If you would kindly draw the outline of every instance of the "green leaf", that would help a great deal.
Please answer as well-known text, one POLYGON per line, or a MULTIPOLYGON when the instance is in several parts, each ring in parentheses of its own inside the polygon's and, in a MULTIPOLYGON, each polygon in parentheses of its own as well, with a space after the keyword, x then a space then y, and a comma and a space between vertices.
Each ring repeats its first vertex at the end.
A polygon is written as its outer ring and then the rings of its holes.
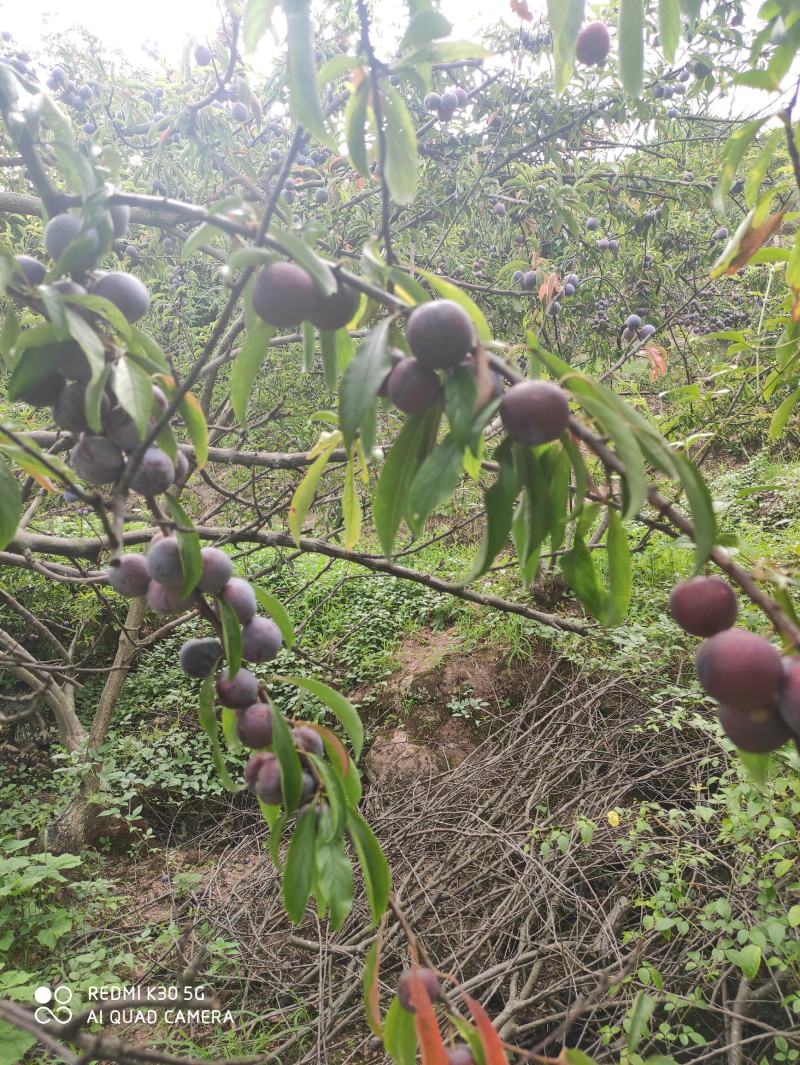
POLYGON ((356 810, 350 809, 347 814, 348 831, 359 860, 363 875, 373 924, 377 924, 387 908, 391 884, 391 875, 386 858, 371 828, 356 810))
POLYGON ((782 434, 789 418, 796 406, 800 400, 800 388, 798 388, 782 401, 772 417, 769 430, 769 436, 770 440, 775 440, 782 434))
POLYGON ((584 0, 547 0, 548 16, 554 39, 555 79, 554 90, 558 93, 563 91, 569 81, 574 65, 576 38, 584 19, 584 0))
POLYGON ((421 456, 427 452, 427 446, 432 436, 432 427, 438 420, 438 408, 418 417, 409 415, 386 457, 380 473, 373 503, 373 519, 380 544, 387 558, 392 558, 395 540, 408 504, 409 489, 419 466, 421 456))
POLYGON ((629 1051, 634 1052, 640 1044, 643 1036, 647 1033, 650 1019, 655 1009, 656 1001, 652 996, 641 990, 637 995, 624 1026, 626 1031, 629 1051))
POLYGON ((302 786, 302 773, 301 766, 291 733, 283 716, 273 704, 271 708, 272 728, 272 744, 273 752, 278 759, 280 767, 282 793, 287 813, 291 814, 297 807, 301 796, 302 786))
POLYGON ((176 532, 183 575, 182 595, 185 599, 194 591, 202 574, 202 564, 199 535, 195 530, 191 520, 181 505, 174 496, 167 494, 164 498, 171 517, 177 527, 176 532))
POLYGON ((343 488, 342 505, 344 528, 345 549, 349 551, 353 549, 360 538, 362 518, 362 510, 356 484, 354 458, 351 450, 346 466, 343 488))
POLYGON ((339 419, 345 446, 349 449, 391 366, 388 342, 389 320, 383 318, 371 331, 361 344, 357 352, 345 370, 341 383, 339 405, 339 419))
POLYGON ((171 374, 171 369, 164 353, 159 344, 148 334, 133 324, 130 328, 130 350, 144 355, 164 373, 171 374))
POLYGON ((717 538, 717 528, 712 499, 707 486, 693 463, 682 456, 674 455, 678 465, 679 476, 688 501, 694 528, 695 556, 695 568, 698 572, 708 558, 717 538))
MULTIPOLYGON (((340 774, 341 768, 338 759, 334 759, 329 763, 324 758, 308 753, 306 757, 322 783, 330 807, 318 831, 318 838, 326 841, 340 838, 345 826, 347 802, 343 787, 343 778, 340 774)), ((326 738, 323 732, 323 743, 326 738)))
POLYGON ((313 43, 313 33, 310 17, 310 0, 281 0, 287 24, 287 41, 289 108, 292 117, 313 136, 328 147, 335 149, 335 143, 331 140, 325 127, 318 91, 313 43))
POLYGON ((370 947, 365 958, 362 977, 363 998, 367 1023, 373 1034, 383 1039, 384 1030, 381 1022, 379 1002, 379 975, 381 940, 381 931, 370 947))
POLYGON ((354 880, 352 866, 341 839, 335 839, 328 841, 318 841, 316 851, 317 874, 319 885, 330 908, 332 927, 337 930, 342 925, 352 909, 354 893, 354 880))
POLYGON ((605 598, 590 553, 583 540, 575 536, 572 548, 559 558, 561 567, 573 592, 589 613, 596 618, 602 618, 605 604, 605 598))
POLYGON ((626 616, 629 607, 632 584, 632 575, 631 554, 625 530, 616 511, 610 508, 608 514, 609 522, 606 542, 609 583, 609 591, 603 621, 606 626, 613 626, 620 624, 626 616))
POLYGON ((0 1021, 0 1065, 16 1065, 21 1062, 27 1053, 37 1042, 36 1037, 4 1021, 0 1021))
POLYGON ((213 673, 204 679, 199 696, 199 724, 211 741, 211 748, 212 760, 217 774, 224 788, 231 792, 237 792, 241 789, 232 781, 226 765, 219 741, 217 720, 214 710, 214 692, 215 681, 213 673))
POLYGON ((305 321, 301 327, 303 347, 302 365, 304 373, 309 373, 313 371, 316 352, 316 334, 315 329, 312 323, 305 321))
POLYGON ((797 928, 800 924, 800 904, 795 904, 788 910, 788 923, 791 928, 797 928))
POLYGON ((413 532, 418 533, 431 513, 440 503, 449 498, 459 482, 463 466, 463 449, 449 432, 426 458, 416 473, 410 486, 407 519, 413 532))
POLYGON ((320 479, 331 457, 332 448, 326 448, 314 461, 309 467, 294 493, 289 508, 289 529, 296 542, 299 544, 306 516, 309 510, 320 479))
POLYGON ((770 758, 769 754, 756 754, 737 749, 738 756, 751 780, 759 787, 763 787, 769 776, 770 758))
POLYGON ((191 257, 196 250, 202 245, 219 236, 221 231, 219 227, 207 222, 201 224, 195 228, 183 244, 181 249, 180 256, 181 260, 184 261, 191 257))
POLYGON ((84 406, 87 424, 92 431, 98 433, 102 431, 102 400, 113 369, 110 364, 105 364, 98 375, 92 377, 86 389, 84 406))
POLYGON ((327 706, 344 730, 351 744, 356 758, 360 757, 363 747, 364 736, 363 725, 356 709, 345 697, 325 683, 310 677, 282 676, 281 681, 292 684, 312 694, 327 706))
POLYGON ((366 131, 369 81, 365 78, 351 94, 348 100, 345 111, 345 132, 348 151, 352 164, 362 177, 369 178, 370 174, 366 143, 366 131))
POLYGON ((326 61, 318 71, 318 84, 320 88, 338 79, 353 70, 363 65, 365 61, 362 56, 354 56, 343 54, 339 54, 326 61))
POLYGON ((4 549, 14 537, 22 511, 22 500, 20 487, 6 460, 0 459, 0 550, 4 549))
POLYGON ((454 284, 439 277, 435 274, 425 270, 417 269, 417 273, 428 281, 431 286, 443 296, 459 304, 467 313, 475 325, 479 340, 486 342, 491 340, 491 330, 485 317, 480 309, 471 298, 454 284))
POLYGON ((392 199, 396 204, 405 205, 412 203, 416 195, 419 167, 416 131, 409 111, 399 92, 387 81, 383 98, 386 153, 384 176, 392 199))
POLYGON ((335 392, 338 376, 337 335, 335 331, 321 330, 319 334, 325 387, 331 392, 335 392))
POLYGON ((564 1065, 597 1065, 596 1059, 591 1058, 582 1051, 576 1048, 562 1050, 562 1054, 564 1065))
POLYGON ((129 358, 123 357, 113 365, 113 390, 120 404, 134 422, 141 438, 145 435, 153 403, 153 388, 149 376, 129 358))
POLYGON ((270 231, 275 238, 280 243, 296 264, 303 268, 311 277, 319 293, 323 296, 330 296, 337 291, 337 281, 331 269, 303 239, 273 224, 270 231))
POLYGON ((298 821, 288 848, 283 874, 282 889, 285 910, 291 921, 296 924, 302 920, 311 891, 312 882, 315 865, 316 815, 312 808, 304 812, 298 821))
POLYGON ((761 962, 762 958, 761 949, 757 944, 750 943, 737 952, 735 958, 731 959, 740 969, 745 977, 749 980, 755 979, 761 966, 761 962))
POLYGON ((242 33, 245 50, 248 55, 254 51, 264 34, 270 26, 274 11, 278 4, 278 0, 247 0, 244 16, 242 33))
POLYGON ((384 1022, 384 1044, 386 1051, 397 1065, 415 1065, 417 1057, 417 1036, 414 1015, 401 1006, 399 999, 396 994, 391 1003, 384 1022))
POLYGON ((232 677, 238 672, 242 661, 242 627, 234 610, 225 600, 217 597, 217 603, 222 629, 228 675, 232 677))
POLYGON ((435 39, 449 36, 452 30, 452 24, 440 13, 431 9, 423 9, 414 14, 399 45, 399 51, 403 52, 410 47, 415 47, 435 39))
POLYGON ((93 328, 79 315, 73 311, 66 310, 68 328, 71 336, 80 346, 88 360, 93 380, 97 379, 105 367, 105 352, 103 342, 93 328))
POLYGON ((668 63, 673 63, 681 29, 679 0, 659 0, 658 15, 658 27, 661 46, 668 63))
POLYGON ((644 64, 644 19, 643 0, 620 0, 618 31, 619 41, 619 71, 623 86, 629 96, 637 96, 641 93, 644 64))
POLYGON ((452 435, 461 448, 470 447, 477 394, 477 388, 474 374, 465 367, 458 367, 447 375, 445 385, 446 411, 452 435))
POLYGON ((280 629, 283 639, 283 643, 287 650, 292 647, 294 640, 294 629, 287 610, 279 600, 264 588, 254 585, 253 589, 259 605, 265 609, 280 629))
POLYGON ((495 458, 501 464, 495 483, 484 493, 484 507, 486 515, 486 526, 482 543, 472 568, 464 583, 468 583, 487 572, 495 558, 507 543, 511 530, 514 513, 514 502, 519 489, 517 473, 513 459, 511 441, 509 437, 497 450, 495 458))
POLYGON ((246 427, 247 419, 247 409, 257 375, 269 353, 269 343, 276 330, 258 318, 248 329, 247 338, 234 360, 230 380, 231 404, 239 424, 246 427))

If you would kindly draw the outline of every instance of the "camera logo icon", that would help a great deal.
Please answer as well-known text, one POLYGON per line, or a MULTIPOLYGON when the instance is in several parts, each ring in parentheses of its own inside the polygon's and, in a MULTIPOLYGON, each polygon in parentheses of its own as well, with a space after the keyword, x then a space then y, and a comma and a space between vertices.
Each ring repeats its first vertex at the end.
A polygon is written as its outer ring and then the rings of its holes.
POLYGON ((60 1024, 65 1024, 72 1020, 73 1013, 69 1006, 73 996, 72 990, 66 985, 59 985, 53 990, 43 984, 35 990, 34 995, 35 1001, 39 1004, 34 1014, 37 1023, 45 1025, 53 1022, 60 1024), (54 1008, 50 1007, 49 1003, 54 1003, 54 1008))

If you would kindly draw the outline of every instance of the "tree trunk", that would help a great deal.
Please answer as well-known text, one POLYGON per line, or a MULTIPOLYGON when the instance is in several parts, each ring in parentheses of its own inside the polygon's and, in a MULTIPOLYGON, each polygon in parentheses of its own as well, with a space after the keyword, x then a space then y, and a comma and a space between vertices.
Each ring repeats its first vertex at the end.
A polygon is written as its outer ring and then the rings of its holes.
POLYGON ((93 844, 109 827, 109 819, 97 816, 104 801, 104 786, 99 775, 97 762, 93 755, 106 738, 114 709, 138 648, 138 638, 145 612, 145 600, 140 598, 130 602, 125 622, 119 637, 115 657, 97 704, 90 733, 84 733, 87 770, 82 780, 79 793, 59 816, 44 829, 41 838, 44 848, 54 853, 79 852, 83 847, 93 844))

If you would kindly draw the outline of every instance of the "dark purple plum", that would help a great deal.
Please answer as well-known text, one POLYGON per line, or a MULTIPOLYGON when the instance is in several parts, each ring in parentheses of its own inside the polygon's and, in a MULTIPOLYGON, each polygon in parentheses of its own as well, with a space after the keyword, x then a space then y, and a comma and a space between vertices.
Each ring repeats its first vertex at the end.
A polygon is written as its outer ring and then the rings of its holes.
POLYGON ((316 306, 308 316, 309 321, 319 329, 332 331, 341 328, 349 323, 353 317, 359 305, 359 294, 349 286, 340 283, 335 293, 327 297, 320 297, 316 306))
POLYGON ((740 709, 721 704, 718 708, 718 719, 725 733, 738 749, 751 753, 764 754, 778 749, 791 738, 792 732, 783 718, 774 706, 751 709, 740 709))
POLYGON ((97 263, 101 248, 100 236, 96 229, 91 228, 82 233, 82 221, 79 216, 67 213, 56 215, 49 220, 44 232, 44 241, 47 252, 54 261, 58 260, 72 242, 79 239, 86 242, 86 250, 80 255, 79 260, 72 263, 73 269, 89 270, 97 263))
POLYGON ((671 593, 669 606, 672 619, 686 632, 697 636, 708 637, 730 628, 735 624, 738 612, 737 597, 730 585, 719 576, 696 576, 676 585, 671 593))
POLYGON ((268 618, 257 616, 244 625, 242 632, 242 654, 244 659, 253 663, 262 663, 271 661, 276 657, 282 646, 282 634, 275 622, 268 618))
POLYGON ((201 549, 201 559, 203 568, 198 587, 201 591, 211 594, 219 594, 231 578, 233 574, 233 564, 227 554, 218 548, 211 547, 201 549))
POLYGON ((27 255, 20 255, 15 257, 15 269, 14 282, 20 276, 29 287, 35 287, 42 282, 47 272, 45 266, 37 260, 27 255))
POLYGON ((460 305, 450 300, 436 300, 418 305, 409 317, 406 333, 411 350, 421 364, 432 369, 449 368, 457 365, 475 345, 475 333, 473 324, 466 312, 460 305))
POLYGON ((223 647, 219 640, 214 637, 192 638, 183 644, 179 653, 179 660, 181 668, 188 676, 198 679, 202 679, 208 676, 215 668, 223 653, 223 647))
POLYGON ((311 753, 320 757, 324 756, 324 744, 322 738, 318 732, 309 726, 298 726, 292 729, 292 737, 296 747, 301 751, 307 753, 311 753))
MULTIPOLYGON (((437 974, 431 968, 419 967, 416 971, 417 976, 427 992, 432 1003, 441 1000, 442 990, 437 974)), ((405 970, 398 979, 397 992, 402 1008, 408 1012, 415 1013, 416 1009, 411 1003, 411 970, 405 970)))
POLYGON ((226 583, 219 595, 220 598, 230 605, 241 624, 245 625, 253 619, 256 613, 257 606, 255 594, 250 583, 241 578, 233 577, 226 583))
POLYGON ((255 771, 255 778, 252 786, 255 793, 261 801, 269 805, 280 805, 282 801, 281 775, 279 761, 273 754, 265 754, 260 756, 260 760, 255 771))
POLYGON ((146 556, 148 570, 152 579, 170 587, 180 588, 183 583, 183 572, 181 564, 178 541, 175 536, 165 536, 160 539, 152 541, 146 556))
POLYGON ((91 294, 106 299, 119 309, 129 323, 135 323, 148 312, 150 305, 150 298, 147 288, 137 277, 124 272, 112 271, 105 274, 92 283, 91 294))
POLYGON ((600 21, 594 21, 583 26, 577 36, 575 46, 575 54, 578 61, 584 65, 599 65, 603 63, 608 55, 611 45, 610 33, 606 24, 600 21))
POLYGON ((155 446, 151 446, 145 451, 138 469, 131 481, 131 486, 133 490, 142 495, 148 497, 157 495, 167 490, 173 483, 175 479, 175 466, 171 458, 161 449, 155 446))
POLYGON ((151 610, 160 615, 169 615, 182 613, 193 608, 195 604, 194 596, 183 598, 179 587, 165 585, 155 580, 151 580, 147 593, 147 603, 151 610))
POLYGON ((258 682, 256 677, 246 669, 240 668, 233 677, 229 677, 227 670, 223 670, 216 682, 217 695, 222 705, 236 709, 243 709, 258 701, 258 682))
POLYGON ((729 628, 707 639, 698 649, 695 661, 697 675, 703 689, 720 703, 735 709, 759 709, 769 706, 779 693, 783 680, 783 668, 780 656, 774 646, 765 638, 737 628, 729 628))
POLYGON ((150 577, 144 556, 140 554, 123 554, 116 562, 112 562, 108 571, 108 582, 117 592, 127 598, 138 598, 143 596, 147 593, 150 582, 150 577))
POLYGON ((92 485, 102 485, 112 483, 118 479, 124 467, 124 457, 117 445, 105 437, 98 435, 85 435, 79 440, 70 453, 70 459, 74 470, 83 480, 92 485))
POLYGON ((244 746, 257 749, 268 747, 272 742, 272 718, 270 705, 263 702, 256 702, 237 712, 237 735, 244 746))
POLYGON ((552 382, 541 380, 530 380, 515 384, 505 394, 500 407, 501 419, 506 432, 515 440, 535 446, 557 439, 568 428, 569 410, 567 394, 561 387, 552 382))
POLYGON ((130 207, 125 204, 116 204, 109 207, 112 223, 113 235, 115 239, 120 239, 126 235, 128 230, 130 218, 130 207))
POLYGON ((266 266, 257 274, 252 287, 252 304, 256 314, 269 324, 281 328, 288 328, 310 318, 318 304, 318 296, 311 278, 301 267, 289 262, 275 262, 266 266))
POLYGON ((403 358, 390 373, 387 384, 387 396, 398 409, 408 414, 421 415, 435 403, 441 401, 443 394, 442 386, 435 372, 415 359, 403 358))

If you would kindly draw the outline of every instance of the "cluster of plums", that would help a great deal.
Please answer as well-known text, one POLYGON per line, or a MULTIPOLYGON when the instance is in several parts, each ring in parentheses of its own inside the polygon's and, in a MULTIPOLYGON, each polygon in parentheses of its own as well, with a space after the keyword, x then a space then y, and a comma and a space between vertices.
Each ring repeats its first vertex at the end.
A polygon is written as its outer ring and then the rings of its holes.
POLYGON ((723 730, 737 748, 749 753, 767 753, 777 749, 792 738, 800 745, 800 656, 783 658, 769 640, 734 626, 739 611, 735 592, 722 578, 715 576, 696 576, 676 585, 670 597, 670 612, 676 623, 688 633, 705 638, 697 652, 695 662, 697 676, 703 689, 718 702, 718 717, 723 730))
POLYGON ((573 297, 579 285, 579 279, 576 274, 571 273, 566 275, 561 284, 559 292, 548 304, 546 314, 554 317, 561 313, 563 299, 573 297))
POLYGON ((650 338, 656 332, 656 328, 653 324, 644 323, 640 314, 636 313, 631 313, 626 319, 622 331, 622 340, 626 342, 630 342, 636 339, 644 341, 650 338))
POLYGON ((319 295, 309 274, 293 262, 276 261, 262 268, 254 279, 251 295, 252 306, 257 315, 270 325, 280 328, 289 328, 307 320, 321 330, 336 330, 348 324, 355 314, 359 304, 359 296, 355 289, 339 281, 337 289, 332 295, 325 297, 319 295))
POLYGON ((456 111, 466 106, 469 101, 468 93, 460 86, 447 89, 441 93, 431 92, 424 97, 423 105, 427 111, 435 113, 441 122, 447 122, 452 118, 456 111))
MULTIPOLYGON (((69 456, 75 472, 90 485, 99 486, 116 482, 124 469, 127 454, 135 450, 142 441, 138 426, 118 401, 111 385, 107 385, 100 400, 101 433, 91 433, 86 416, 86 395, 92 373, 85 354, 73 339, 26 351, 21 359, 36 357, 51 366, 45 374, 21 390, 16 397, 36 407, 50 406, 56 426, 78 438, 69 456)), ((54 216, 45 227, 44 242, 49 256, 56 261, 68 254, 71 277, 54 281, 51 287, 63 296, 95 295, 110 301, 130 324, 139 320, 150 309, 149 291, 139 279, 125 272, 94 270, 102 251, 102 240, 98 229, 85 226, 79 214, 65 213, 54 216)), ((144 496, 155 496, 184 481, 190 470, 186 457, 178 451, 175 461, 160 448, 152 446, 146 450, 130 486, 144 496)), ((47 270, 43 262, 22 254, 15 259, 16 269, 11 285, 18 294, 26 296, 36 309, 46 310, 36 297, 36 287, 44 281, 47 270)), ((121 204, 109 208, 115 238, 126 236, 130 208, 121 204)), ((169 404, 161 389, 153 385, 149 427, 169 404)), ((81 307, 77 313, 89 316, 81 307)))
MULTIPOLYGON (((442 986, 435 971, 426 967, 418 967, 413 970, 432 1003, 440 1002, 443 997, 442 986)), ((468 1044, 461 1042, 456 1042, 451 1046, 445 1048, 445 1055, 446 1065, 476 1065, 476 1061, 468 1044)), ((416 1010, 411 1001, 411 992, 412 970, 404 970, 398 980, 397 989, 398 998, 402 1008, 409 1013, 415 1013, 416 1010)))

